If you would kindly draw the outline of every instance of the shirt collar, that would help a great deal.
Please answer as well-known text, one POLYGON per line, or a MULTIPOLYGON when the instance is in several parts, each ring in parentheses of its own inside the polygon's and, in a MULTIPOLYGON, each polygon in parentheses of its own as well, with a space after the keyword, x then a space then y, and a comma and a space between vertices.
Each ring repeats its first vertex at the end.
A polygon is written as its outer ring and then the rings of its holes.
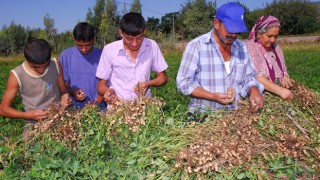
MULTIPOLYGON (((140 52, 138 53, 144 52, 149 45, 150 45, 149 42, 148 40, 147 42, 147 38, 144 38, 143 42, 142 43, 140 48, 140 52)), ((124 46, 123 39, 119 40, 119 43, 121 43, 119 50, 118 55, 125 55, 126 53, 124 46)))
MULTIPOLYGON (((213 39, 213 37, 214 29, 213 29, 208 33, 207 33, 206 37, 204 39, 204 43, 209 44, 210 44, 216 41, 213 39)), ((237 38, 232 45, 233 46, 243 46, 244 44, 245 43, 241 43, 241 42, 242 41, 237 38)))

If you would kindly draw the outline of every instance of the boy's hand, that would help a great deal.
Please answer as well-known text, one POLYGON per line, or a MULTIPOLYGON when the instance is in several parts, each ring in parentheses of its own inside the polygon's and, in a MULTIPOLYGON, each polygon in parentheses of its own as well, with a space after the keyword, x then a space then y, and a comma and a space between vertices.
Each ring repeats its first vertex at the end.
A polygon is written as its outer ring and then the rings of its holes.
POLYGON ((63 94, 61 97, 61 105, 64 107, 66 107, 72 104, 72 100, 69 95, 70 94, 65 93, 67 94, 63 94))
POLYGON ((77 101, 81 101, 85 100, 86 96, 86 95, 83 91, 83 90, 79 88, 80 89, 75 90, 73 95, 74 97, 77 101))
POLYGON ((146 82, 138 82, 134 88, 134 92, 139 96, 144 96, 147 91, 149 87, 148 83, 146 82))
POLYGON ((114 89, 110 88, 105 92, 105 93, 103 97, 105 101, 109 104, 114 104, 118 99, 117 95, 116 94, 114 89))
POLYGON ((38 121, 38 122, 44 119, 48 118, 48 112, 45 110, 44 110, 34 109, 36 110, 32 110, 27 113, 30 113, 30 119, 32 119, 38 121))

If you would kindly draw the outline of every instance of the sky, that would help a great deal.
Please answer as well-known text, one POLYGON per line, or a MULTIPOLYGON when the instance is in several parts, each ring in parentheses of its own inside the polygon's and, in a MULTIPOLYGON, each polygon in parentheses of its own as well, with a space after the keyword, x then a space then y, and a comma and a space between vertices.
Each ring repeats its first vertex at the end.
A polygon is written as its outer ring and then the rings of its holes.
MULTIPOLYGON (((4 25, 9 26, 13 22, 18 25, 22 25, 24 27, 44 29, 43 18, 48 14, 55 22, 55 28, 57 28, 59 33, 72 30, 77 23, 81 21, 85 21, 87 12, 89 8, 93 9, 94 5, 96 4, 96 0, 2 0, 0 8, 0 30, 4 25)), ((146 21, 148 17, 154 17, 159 19, 167 13, 175 12, 181 10, 183 4, 184 4, 189 0, 140 0, 142 7, 142 15, 145 17, 146 21)), ((240 0, 239 2, 244 4, 251 10, 253 10, 265 7, 267 3, 271 4, 274 0, 240 0)), ((133 0, 117 0, 118 10, 121 14, 123 12, 123 8, 125 3, 127 11, 128 11, 133 0)), ((217 7, 218 7, 227 2, 231 2, 234 0, 217 0, 217 7)), ((320 0, 311 0, 311 2, 316 2, 320 0)))

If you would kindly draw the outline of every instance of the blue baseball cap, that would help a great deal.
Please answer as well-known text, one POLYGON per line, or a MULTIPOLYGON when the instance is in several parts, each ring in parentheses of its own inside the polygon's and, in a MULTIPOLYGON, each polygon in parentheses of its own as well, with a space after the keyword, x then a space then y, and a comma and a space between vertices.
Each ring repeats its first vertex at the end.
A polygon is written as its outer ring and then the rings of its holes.
POLYGON ((242 7, 242 6, 235 2, 230 2, 221 6, 218 10, 216 16, 216 18, 223 22, 226 28, 229 33, 240 33, 247 32, 247 28, 244 19, 244 10, 242 7))

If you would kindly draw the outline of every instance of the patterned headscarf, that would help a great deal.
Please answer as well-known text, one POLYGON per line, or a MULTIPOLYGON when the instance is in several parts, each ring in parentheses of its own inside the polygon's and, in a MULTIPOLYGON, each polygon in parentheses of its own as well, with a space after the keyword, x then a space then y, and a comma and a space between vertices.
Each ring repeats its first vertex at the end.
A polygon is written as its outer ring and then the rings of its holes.
POLYGON ((256 33, 256 32, 265 27, 272 25, 276 25, 280 26, 280 22, 276 17, 269 15, 265 15, 267 16, 263 16, 258 19, 255 23, 255 24, 252 29, 248 38, 249 40, 251 39, 255 39, 256 33))

